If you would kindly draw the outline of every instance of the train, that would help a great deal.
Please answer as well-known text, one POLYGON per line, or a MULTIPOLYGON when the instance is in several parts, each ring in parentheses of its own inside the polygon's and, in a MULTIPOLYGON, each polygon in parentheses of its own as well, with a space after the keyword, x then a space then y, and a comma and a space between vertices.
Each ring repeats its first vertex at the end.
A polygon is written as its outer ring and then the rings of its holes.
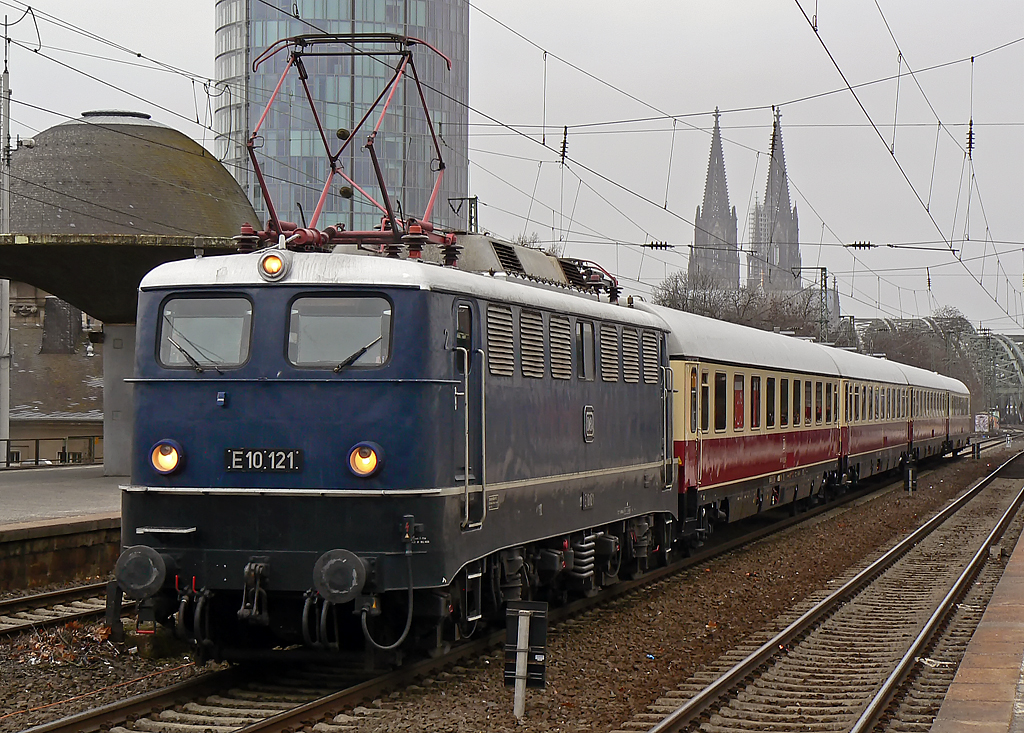
POLYGON ((557 257, 480 234, 465 234, 409 252, 349 241, 320 253, 279 247, 165 263, 145 276, 140 287, 134 391, 132 480, 122 494, 122 553, 114 570, 118 589, 140 604, 140 624, 172 624, 205 658, 242 659, 261 653, 323 653, 363 648, 382 655, 441 649, 502 616, 505 602, 527 598, 562 602, 665 564, 701 542, 718 525, 784 506, 795 511, 835 495, 857 480, 927 458, 960 452, 970 441, 972 422, 969 391, 957 380, 902 364, 624 298, 613 279, 593 263, 557 257))
POLYGON ((287 222, 278 217, 256 153, 262 116, 247 146, 269 218, 263 230, 242 226, 238 253, 169 262, 149 272, 140 283, 133 388, 131 482, 122 490, 122 547, 108 594, 108 618, 116 624, 124 595, 136 601, 142 633, 164 623, 193 644, 198 658, 243 661, 268 655, 319 656, 361 649, 374 660, 395 664, 411 652, 433 654, 501 619, 510 601, 564 602, 666 564, 700 543, 718 526, 777 508, 799 509, 828 500, 862 478, 962 450, 971 438, 970 394, 961 382, 922 369, 664 308, 623 294, 616 279, 597 263, 557 256, 476 232, 443 231, 430 221, 444 172, 442 153, 413 64, 414 48, 441 53, 419 39, 383 34, 317 35, 282 39, 254 61, 254 67, 285 50, 311 100, 303 55, 381 55, 396 72, 354 130, 320 131, 330 166, 322 195, 308 222, 287 222), (392 203, 374 144, 397 82, 411 70, 427 122, 435 185, 422 215, 408 216, 392 203), (349 232, 342 224, 316 228, 335 176, 344 177, 343 198, 358 193, 382 212, 375 229, 349 232), (380 118, 364 140, 382 200, 378 202, 343 171, 342 157, 379 102, 380 118))

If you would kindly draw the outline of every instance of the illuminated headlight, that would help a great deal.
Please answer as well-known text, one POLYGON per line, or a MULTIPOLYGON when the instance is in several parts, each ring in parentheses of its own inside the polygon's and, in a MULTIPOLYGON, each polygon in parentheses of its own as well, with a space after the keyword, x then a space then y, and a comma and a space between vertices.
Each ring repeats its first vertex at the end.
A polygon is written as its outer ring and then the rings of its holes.
POLYGON ((371 442, 361 442, 351 449, 348 459, 348 465, 351 471, 358 477, 369 477, 378 471, 383 462, 383 452, 380 446, 371 442))
POLYGON ((278 281, 284 278, 289 270, 290 258, 286 250, 274 249, 263 253, 260 257, 258 267, 259 273, 262 278, 269 281, 278 281))
POLYGON ((184 462, 184 452, 180 445, 175 441, 168 439, 164 439, 155 444, 151 450, 150 455, 151 466, 160 474, 170 474, 181 468, 184 462))

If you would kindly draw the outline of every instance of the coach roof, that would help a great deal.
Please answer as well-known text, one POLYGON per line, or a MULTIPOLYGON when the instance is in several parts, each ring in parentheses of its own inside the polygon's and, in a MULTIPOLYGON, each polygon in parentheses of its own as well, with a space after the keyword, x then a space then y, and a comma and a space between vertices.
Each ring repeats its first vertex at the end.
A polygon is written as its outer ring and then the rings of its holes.
POLYGON ((669 356, 734 364, 753 365, 760 367, 812 373, 840 377, 836 364, 820 346, 795 338, 642 302, 635 306, 661 317, 670 326, 669 356))

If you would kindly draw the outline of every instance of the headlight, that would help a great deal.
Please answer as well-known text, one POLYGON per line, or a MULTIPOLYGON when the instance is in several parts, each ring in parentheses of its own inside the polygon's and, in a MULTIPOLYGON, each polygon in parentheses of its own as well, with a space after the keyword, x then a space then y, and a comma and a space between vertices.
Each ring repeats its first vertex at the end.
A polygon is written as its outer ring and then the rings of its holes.
POLYGON ((151 450, 150 455, 151 466, 160 474, 170 474, 181 468, 184 462, 184 454, 180 445, 175 441, 168 439, 164 439, 155 444, 151 450))
POLYGON ((277 281, 283 279, 288 272, 290 259, 288 254, 285 250, 273 249, 262 254, 259 259, 258 268, 260 276, 264 279, 270 281, 277 281))
POLYGON ((378 471, 383 462, 383 452, 380 446, 371 442, 361 442, 352 448, 349 454, 348 465, 351 471, 358 477, 369 477, 378 471))

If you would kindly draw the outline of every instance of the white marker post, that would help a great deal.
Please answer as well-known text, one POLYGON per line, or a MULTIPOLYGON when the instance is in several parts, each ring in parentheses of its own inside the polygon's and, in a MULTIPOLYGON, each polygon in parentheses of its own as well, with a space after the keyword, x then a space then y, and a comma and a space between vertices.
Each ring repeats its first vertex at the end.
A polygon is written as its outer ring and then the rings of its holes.
POLYGON ((545 685, 547 614, 547 602, 509 601, 506 605, 506 632, 504 678, 505 686, 514 688, 514 715, 521 723, 525 714, 525 695, 528 687, 543 689, 545 685))
POLYGON ((529 647, 529 638, 530 622, 533 612, 528 610, 518 610, 517 639, 515 666, 514 701, 514 714, 518 722, 523 719, 525 712, 525 699, 527 675, 527 666, 529 647))

